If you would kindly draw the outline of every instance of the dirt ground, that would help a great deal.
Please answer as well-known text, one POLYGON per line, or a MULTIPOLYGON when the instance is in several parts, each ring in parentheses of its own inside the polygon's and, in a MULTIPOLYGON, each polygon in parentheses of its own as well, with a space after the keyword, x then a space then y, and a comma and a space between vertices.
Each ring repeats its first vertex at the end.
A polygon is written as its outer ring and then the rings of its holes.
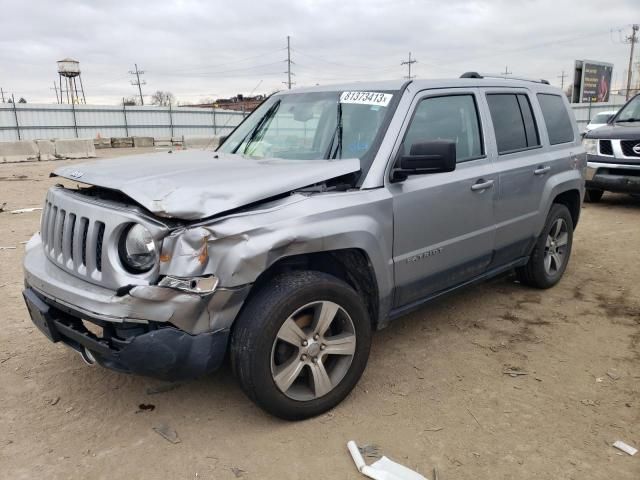
MULTIPOLYGON (((640 448, 640 199, 606 193, 601 204, 585 206, 575 237, 572 258, 562 283, 548 291, 526 289, 507 276, 454 294, 401 319, 375 335, 368 368, 356 389, 340 406, 322 417, 298 423, 284 422, 266 415, 241 394, 227 366, 209 378, 182 384, 170 390, 150 395, 148 389, 166 385, 151 379, 113 373, 102 368, 85 366, 77 354, 59 344, 51 344, 31 323, 21 297, 23 244, 38 228, 39 212, 16 215, 0 212, 0 247, 17 247, 0 251, 0 477, 8 479, 143 479, 235 479, 360 478, 345 447, 348 440, 378 445, 383 454, 433 479, 433 467, 437 467, 440 480, 515 479, 594 479, 639 480, 640 454, 631 457, 610 447, 618 439, 640 448), (176 431, 181 442, 171 444, 152 429, 164 423, 176 431), (504 373, 511 368, 527 373, 513 377, 504 373)), ((57 181, 47 175, 63 162, 0 164, 0 205, 6 202, 5 210, 41 206, 47 188, 57 181)))

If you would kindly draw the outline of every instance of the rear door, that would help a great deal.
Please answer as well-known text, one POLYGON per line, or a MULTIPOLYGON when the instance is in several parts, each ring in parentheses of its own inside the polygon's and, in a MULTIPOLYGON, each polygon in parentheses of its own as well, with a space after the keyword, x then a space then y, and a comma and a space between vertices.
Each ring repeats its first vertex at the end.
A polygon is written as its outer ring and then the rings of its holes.
POLYGON ((453 89, 449 90, 431 90, 419 93, 413 101, 410 117, 401 135, 400 151, 408 153, 413 143, 442 139, 456 141, 457 161, 456 171, 409 176, 406 180, 387 185, 393 197, 394 221, 394 242, 393 251, 396 288, 395 307, 406 305, 463 282, 484 272, 491 261, 494 244, 494 219, 493 212, 497 178, 491 161, 485 154, 483 126, 486 120, 480 114, 477 89, 453 89))
POLYGON ((498 184, 496 188, 496 204, 495 213, 496 229, 495 246, 496 252, 492 264, 492 268, 501 266, 527 255, 536 235, 538 216, 543 190, 552 168, 552 158, 542 143, 538 119, 540 115, 535 97, 526 89, 517 88, 506 89, 484 89, 483 100, 486 104, 491 120, 489 127, 493 132, 488 143, 488 155, 495 164, 498 171, 498 184))

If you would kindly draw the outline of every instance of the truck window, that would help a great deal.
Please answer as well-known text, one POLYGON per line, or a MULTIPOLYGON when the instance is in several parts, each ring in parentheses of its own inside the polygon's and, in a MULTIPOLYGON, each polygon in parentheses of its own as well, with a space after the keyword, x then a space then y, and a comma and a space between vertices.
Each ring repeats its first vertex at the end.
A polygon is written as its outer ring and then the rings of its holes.
POLYGON ((551 145, 572 142, 574 141, 574 130, 563 100, 561 96, 550 94, 538 94, 537 96, 542 112, 551 145))
POLYGON ((457 163, 483 156, 483 149, 476 103, 472 95, 452 95, 450 96, 432 97, 421 100, 416 108, 414 116, 408 129, 403 144, 404 150, 408 154, 412 144, 434 140, 451 140, 456 142, 456 157, 457 163))
POLYGON ((536 123, 528 97, 524 94, 488 94, 487 99, 495 133, 499 154, 506 154, 537 147, 540 143, 536 123))

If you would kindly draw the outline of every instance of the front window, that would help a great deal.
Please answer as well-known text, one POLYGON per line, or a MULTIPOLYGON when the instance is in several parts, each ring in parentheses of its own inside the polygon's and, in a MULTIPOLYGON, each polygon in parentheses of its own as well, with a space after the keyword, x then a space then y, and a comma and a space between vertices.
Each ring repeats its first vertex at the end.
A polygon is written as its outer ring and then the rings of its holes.
POLYGON ((272 158, 307 160, 350 158, 362 158, 374 150, 374 146, 390 116, 396 91, 357 92, 353 91, 332 91, 274 95, 253 112, 229 137, 220 148, 220 152, 240 154, 244 157, 257 159, 272 158))
POLYGON ((616 117, 615 121, 616 123, 627 122, 640 122, 640 95, 637 95, 628 103, 623 108, 616 117))

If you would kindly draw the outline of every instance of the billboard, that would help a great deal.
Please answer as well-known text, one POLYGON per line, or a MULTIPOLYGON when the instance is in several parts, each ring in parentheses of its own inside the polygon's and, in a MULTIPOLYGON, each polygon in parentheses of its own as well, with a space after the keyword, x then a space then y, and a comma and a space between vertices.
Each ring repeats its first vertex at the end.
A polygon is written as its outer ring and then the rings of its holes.
POLYGON ((602 62, 586 60, 576 60, 575 64, 574 83, 573 87, 572 100, 573 103, 589 103, 608 102, 611 85, 613 64, 602 62))

